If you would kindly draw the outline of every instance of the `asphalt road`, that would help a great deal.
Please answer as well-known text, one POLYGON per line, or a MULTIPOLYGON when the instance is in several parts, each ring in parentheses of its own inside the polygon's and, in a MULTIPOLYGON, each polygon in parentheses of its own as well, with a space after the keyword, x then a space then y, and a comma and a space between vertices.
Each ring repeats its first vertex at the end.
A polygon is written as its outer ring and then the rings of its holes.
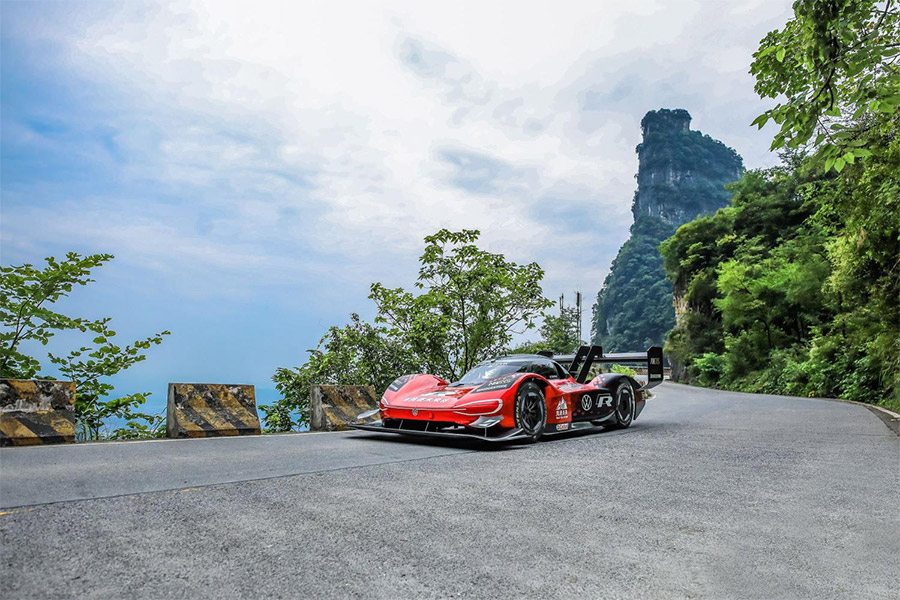
POLYGON ((863 406, 835 402, 717 392, 666 383, 630 430, 555 438, 538 444, 483 450, 466 443, 416 443, 361 433, 307 434, 221 439, 97 444, 0 450, 0 555, 0 596, 7 598, 228 598, 233 597, 514 598, 900 598, 900 438, 863 406))

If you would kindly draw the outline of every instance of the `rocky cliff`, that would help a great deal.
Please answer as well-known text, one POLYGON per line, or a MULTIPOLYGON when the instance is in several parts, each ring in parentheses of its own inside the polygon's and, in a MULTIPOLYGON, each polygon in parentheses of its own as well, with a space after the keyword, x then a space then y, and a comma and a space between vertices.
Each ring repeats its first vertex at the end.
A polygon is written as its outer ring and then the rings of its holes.
POLYGON ((683 109, 649 111, 641 121, 643 139, 636 149, 639 158, 638 185, 631 208, 635 219, 630 231, 631 235, 619 251, 594 305, 593 341, 608 350, 631 351, 641 350, 653 345, 661 345, 675 318, 671 283, 666 279, 657 245, 672 234, 677 227, 703 214, 714 212, 728 203, 729 195, 723 185, 739 178, 742 168, 742 159, 735 151, 714 139, 690 128, 691 115, 683 109))

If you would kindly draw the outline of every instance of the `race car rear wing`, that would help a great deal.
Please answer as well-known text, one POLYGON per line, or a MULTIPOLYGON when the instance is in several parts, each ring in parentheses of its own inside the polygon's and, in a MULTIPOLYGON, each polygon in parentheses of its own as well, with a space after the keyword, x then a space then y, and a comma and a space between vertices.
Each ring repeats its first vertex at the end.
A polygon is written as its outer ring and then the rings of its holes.
POLYGON ((650 348, 644 353, 617 353, 603 354, 600 346, 593 345, 589 346, 583 344, 574 355, 554 355, 552 358, 564 366, 568 365, 569 373, 580 383, 586 383, 591 367, 596 363, 642 363, 647 365, 647 382, 642 389, 648 389, 654 387, 663 381, 663 355, 662 348, 655 346, 650 348))

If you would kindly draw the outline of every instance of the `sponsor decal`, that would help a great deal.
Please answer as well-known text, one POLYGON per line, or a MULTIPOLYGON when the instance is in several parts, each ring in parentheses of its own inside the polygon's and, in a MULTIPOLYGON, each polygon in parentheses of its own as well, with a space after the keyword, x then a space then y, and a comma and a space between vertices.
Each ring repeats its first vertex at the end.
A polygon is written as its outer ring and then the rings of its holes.
POLYGON ((452 394, 454 392, 446 392, 438 391, 436 392, 432 392, 419 396, 406 399, 409 401, 427 403, 445 403, 453 399, 452 394))
POLYGON ((566 403, 564 398, 561 398, 559 402, 556 407, 556 420, 568 420, 569 416, 568 407, 566 403))
POLYGON ((570 423, 564 423, 560 424, 556 424, 556 431, 565 431, 569 429, 570 427, 570 423))
POLYGON ((592 397, 588 394, 584 394, 581 398, 581 404, 582 410, 586 412, 591 410, 592 406, 592 401, 593 401, 592 397))
POLYGON ((514 373, 496 377, 476 388, 475 392, 479 392, 496 391, 509 388, 519 379, 522 377, 523 373, 514 373))
POLYGON ((602 398, 598 398, 598 405, 599 407, 608 408, 611 406, 612 400, 611 396, 603 396, 602 398))

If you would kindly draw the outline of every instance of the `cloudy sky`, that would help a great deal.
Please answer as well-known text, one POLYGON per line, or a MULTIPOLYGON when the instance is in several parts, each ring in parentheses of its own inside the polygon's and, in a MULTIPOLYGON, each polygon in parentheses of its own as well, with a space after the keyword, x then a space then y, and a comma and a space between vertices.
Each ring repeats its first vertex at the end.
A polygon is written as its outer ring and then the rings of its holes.
MULTIPOLYGON (((543 286, 549 298, 579 290, 593 299, 630 224, 640 118, 649 110, 665 107, 689 109, 696 128, 736 148, 750 168, 776 164, 768 149, 771 133, 748 125, 767 106, 755 96, 747 67, 760 38, 789 19, 790 0, 709 1, 385 2, 214 2, 165 3, 2 2, 0 229, 2 264, 17 264, 67 252, 113 252, 117 259, 96 272, 96 284, 78 290, 60 308, 83 317, 112 316, 123 342, 167 328, 174 332, 147 360, 116 380, 121 392, 151 390, 160 409, 170 380, 255 383, 261 401, 272 400, 270 377, 275 367, 300 364, 328 325, 344 323, 352 310, 371 318, 370 282, 406 287, 414 280, 423 237, 443 227, 481 229, 485 246, 518 261, 538 261, 548 273, 543 286)), ((77 341, 65 335, 56 349, 77 341)))

